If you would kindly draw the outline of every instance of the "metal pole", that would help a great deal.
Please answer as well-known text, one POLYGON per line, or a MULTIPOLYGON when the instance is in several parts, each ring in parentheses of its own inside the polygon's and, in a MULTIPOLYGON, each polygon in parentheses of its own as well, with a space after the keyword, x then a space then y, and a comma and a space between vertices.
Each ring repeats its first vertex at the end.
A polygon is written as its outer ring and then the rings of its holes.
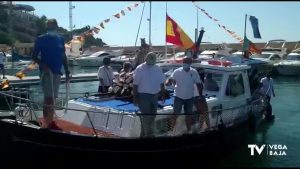
POLYGON ((197 20, 197 28, 195 38, 195 43, 196 43, 198 36, 199 25, 198 18, 198 8, 196 8, 197 18, 196 16, 197 20))
MULTIPOLYGON (((245 15, 245 19, 244 32, 244 36, 243 47, 245 43, 246 33, 246 28, 247 18, 247 14, 245 15)), ((242 54, 245 58, 245 52, 246 51, 242 50, 242 54)))
MULTIPOLYGON (((138 30, 135 42, 135 49, 136 47, 136 45, 139 33, 142 20, 145 6, 145 2, 143 7, 141 16, 138 28, 138 30)), ((135 50, 135 56, 136 54, 136 49, 135 50)))
MULTIPOLYGON (((167 57, 167 45, 166 34, 165 37, 165 60, 167 57)), ((166 21, 166 27, 165 30, 167 35, 167 0, 166 2, 166 17, 165 15, 166 21)))
MULTIPOLYGON (((8 15, 9 33, 10 38, 14 37, 11 35, 13 35, 12 32, 13 22, 12 17, 13 19, 12 14, 12 1, 8 1, 9 3, 9 8, 8 13, 9 11, 8 15)), ((14 52, 14 44, 12 41, 11 44, 12 42, 11 47, 11 53, 13 59, 14 52)), ((14 63, 12 58, 11 60, 12 68, 14 65, 14 63)), ((11 40, 13 40, 12 38, 11 40)))
POLYGON ((150 50, 152 45, 151 40, 151 25, 152 19, 151 15, 152 7, 152 3, 150 0, 150 10, 149 23, 149 44, 150 50))
POLYGON ((72 9, 73 11, 72 1, 70 1, 69 4, 69 25, 70 31, 71 33, 73 29, 72 16, 72 9))
POLYGON ((246 25, 247 21, 246 23, 247 19, 247 13, 245 16, 245 22, 244 33, 244 37, 246 37, 246 25))

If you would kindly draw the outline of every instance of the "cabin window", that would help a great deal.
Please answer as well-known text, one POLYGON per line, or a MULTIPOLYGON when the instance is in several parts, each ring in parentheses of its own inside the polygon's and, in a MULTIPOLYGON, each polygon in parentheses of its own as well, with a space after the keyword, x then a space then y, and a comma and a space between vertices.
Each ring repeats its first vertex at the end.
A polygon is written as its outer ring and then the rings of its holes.
POLYGON ((226 96, 232 96, 234 97, 244 94, 245 90, 244 92, 244 86, 242 74, 237 74, 233 75, 229 75, 229 77, 226 88, 226 96))
POLYGON ((273 55, 270 60, 280 60, 281 58, 281 57, 277 55, 273 55))
POLYGON ((204 90, 208 91, 212 91, 216 92, 220 90, 220 88, 222 80, 223 75, 221 74, 214 73, 210 72, 206 72, 208 73, 205 73, 204 82, 204 90))

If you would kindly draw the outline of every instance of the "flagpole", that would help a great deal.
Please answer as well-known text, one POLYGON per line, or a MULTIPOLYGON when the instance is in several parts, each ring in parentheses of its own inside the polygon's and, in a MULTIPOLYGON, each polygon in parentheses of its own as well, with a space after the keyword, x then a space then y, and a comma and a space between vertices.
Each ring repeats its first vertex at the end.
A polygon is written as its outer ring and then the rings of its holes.
POLYGON ((152 3, 150 0, 150 12, 149 16, 150 14, 149 19, 149 44, 150 50, 152 45, 151 42, 151 24, 152 20, 151 15, 152 7, 152 3))
POLYGON ((246 37, 246 25, 247 21, 246 23, 247 19, 247 13, 245 16, 245 22, 244 33, 244 37, 246 37))
POLYGON ((196 16, 197 22, 197 28, 195 32, 195 43, 196 43, 198 36, 199 25, 198 21, 198 17, 199 13, 198 15, 198 10, 196 7, 196 12, 197 18, 196 16))
POLYGON ((166 26, 165 31, 166 31, 165 36, 165 60, 167 57, 167 37, 166 39, 167 31, 167 0, 166 2, 166 12, 165 16, 166 20, 165 18, 166 22, 166 26))
MULTIPOLYGON (((247 18, 247 14, 245 14, 245 18, 244 31, 244 36, 243 47, 245 43, 246 32, 246 28, 247 18)), ((245 52, 243 48, 242 53, 245 58, 245 52)))

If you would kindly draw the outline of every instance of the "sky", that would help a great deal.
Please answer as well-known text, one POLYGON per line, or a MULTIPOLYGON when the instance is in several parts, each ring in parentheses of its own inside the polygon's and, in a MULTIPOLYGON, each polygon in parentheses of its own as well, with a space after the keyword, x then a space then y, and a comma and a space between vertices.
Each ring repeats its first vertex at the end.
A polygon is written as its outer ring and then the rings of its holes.
MULTIPOLYGON (((299 20, 300 12, 300 2, 286 1, 245 1, 196 1, 199 7, 203 8, 209 15, 215 18, 228 29, 243 37, 245 25, 245 14, 258 17, 261 39, 255 39, 253 35, 252 28, 248 18, 247 20, 246 35, 253 42, 266 42, 273 39, 283 39, 287 41, 300 41, 300 24, 299 20)), ((110 22, 106 24, 104 29, 93 36, 100 38, 109 45, 124 46, 134 46, 142 13, 143 6, 145 3, 145 8, 139 32, 139 38, 146 38, 146 42, 149 43, 149 21, 146 20, 150 15, 150 4, 148 0, 143 2, 137 1, 72 1, 72 5, 76 7, 73 10, 73 25, 78 29, 88 25, 92 27, 98 25, 106 19, 110 18, 110 22), (124 10, 128 6, 136 2, 140 5, 131 11, 124 10), (125 15, 118 19, 112 15, 121 12, 121 10, 125 11, 125 15)), ((167 12, 190 37, 193 41, 195 38, 195 28, 197 28, 197 15, 198 17, 198 28, 204 27, 205 32, 202 41, 216 43, 239 43, 223 29, 217 26, 217 23, 210 19, 203 13, 199 9, 197 14, 197 9, 191 1, 157 1, 152 1, 151 39, 152 45, 165 45, 166 23, 166 3, 167 5, 167 12)), ((69 30, 69 1, 15 1, 14 4, 28 4, 35 8, 34 14, 40 16, 44 15, 48 18, 53 18, 57 19, 59 26, 69 30)), ((140 46, 140 41, 138 38, 137 45, 140 46)))

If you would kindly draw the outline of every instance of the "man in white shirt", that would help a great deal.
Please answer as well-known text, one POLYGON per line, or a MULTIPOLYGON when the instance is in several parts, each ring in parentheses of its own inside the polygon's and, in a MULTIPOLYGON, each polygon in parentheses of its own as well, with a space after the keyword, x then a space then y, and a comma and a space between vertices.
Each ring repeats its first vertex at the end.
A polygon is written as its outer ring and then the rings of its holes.
POLYGON ((97 76, 99 80, 99 84, 98 93, 107 93, 110 86, 112 86, 114 77, 113 69, 110 67, 111 59, 107 57, 103 59, 103 66, 99 67, 98 71, 98 75, 97 76))
POLYGON ((158 99, 158 92, 164 93, 165 89, 164 85, 165 77, 161 69, 156 63, 156 54, 151 52, 146 55, 146 61, 135 69, 133 76, 133 96, 134 104, 138 106, 141 112, 142 113, 140 117, 141 123, 141 137, 154 137, 154 128, 155 114, 157 113, 158 99))
POLYGON ((0 68, 2 72, 3 75, 3 79, 7 77, 5 77, 5 73, 4 64, 6 55, 5 54, 3 50, 0 54, 0 68))
POLYGON ((185 119, 187 128, 189 132, 191 130, 191 126, 195 124, 195 118, 193 114, 194 94, 194 85, 196 84, 199 93, 199 97, 196 98, 201 99, 203 98, 202 92, 203 86, 198 73, 195 69, 190 67, 190 66, 192 62, 192 58, 188 57, 183 58, 183 63, 182 67, 178 68, 174 71, 170 77, 166 82, 167 85, 171 83, 175 84, 174 93, 174 103, 173 107, 175 115, 172 121, 172 128, 173 126, 174 128, 177 117, 176 115, 181 114, 182 107, 184 107, 184 113, 187 115, 185 119))
POLYGON ((267 98, 268 98, 268 102, 270 102, 272 93, 274 98, 275 96, 274 88, 273 84, 273 80, 270 75, 270 73, 267 73, 266 77, 262 78, 260 82, 262 83, 262 88, 261 88, 264 94, 266 94, 267 98))

